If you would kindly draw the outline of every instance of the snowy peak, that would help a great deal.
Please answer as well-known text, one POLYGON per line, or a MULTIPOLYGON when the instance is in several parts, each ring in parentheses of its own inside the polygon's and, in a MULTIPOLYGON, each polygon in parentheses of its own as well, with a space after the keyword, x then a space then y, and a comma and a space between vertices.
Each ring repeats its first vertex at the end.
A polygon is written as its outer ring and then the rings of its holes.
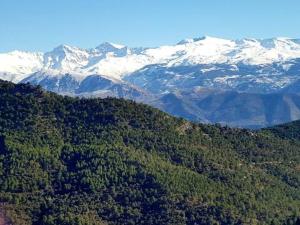
POLYGON ((177 43, 177 45, 182 45, 196 42, 197 41, 198 41, 206 39, 206 36, 198 38, 190 38, 184 39, 177 43))
POLYGON ((51 52, 48 52, 44 54, 44 69, 49 69, 62 71, 69 72, 74 72, 74 70, 78 70, 79 69, 83 66, 87 65, 89 56, 89 54, 86 50, 66 45, 60 45, 52 50, 51 52))
POLYGON ((101 44, 95 49, 97 50, 104 55, 109 55, 118 57, 122 57, 127 55, 131 53, 130 49, 127 47, 122 45, 110 43, 109 42, 105 42, 101 44))
POLYGON ((192 44, 190 43, 200 42, 204 43, 205 42, 222 42, 227 41, 229 40, 218 38, 217 38, 209 36, 204 36, 202 37, 196 38, 192 38, 184 39, 177 43, 177 45, 192 44))
POLYGON ((92 49, 84 49, 66 45, 61 45, 46 53, 35 53, 16 51, 5 53, 0 53, 0 79, 9 80, 15 82, 27 82, 41 86, 47 90, 63 94, 88 97, 105 97, 110 96, 128 98, 150 104, 180 116, 198 118, 202 117, 211 122, 224 122, 224 99, 228 104, 229 111, 227 121, 240 125, 246 126, 260 124, 269 124, 269 120, 266 115, 274 112, 273 108, 280 109, 280 118, 285 118, 287 104, 291 106, 292 118, 300 118, 300 112, 294 101, 294 97, 290 99, 282 98, 283 102, 273 107, 273 100, 265 108, 266 97, 257 98, 263 94, 269 95, 284 93, 300 96, 300 39, 294 39, 282 37, 267 39, 246 38, 238 40, 230 40, 206 36, 198 38, 185 39, 174 45, 167 45, 154 48, 130 48, 126 46, 106 42, 92 49), (270 111, 266 114, 259 115, 247 106, 258 104, 264 113, 270 111), (240 112, 244 111, 244 106, 251 110, 247 115, 251 115, 248 121, 240 112), (174 111, 169 111, 171 105, 176 106, 174 111), (236 115, 231 113, 234 107, 237 111, 236 115))
POLYGON ((87 50, 76 47, 71 46, 67 45, 59 45, 51 51, 44 54, 54 57, 58 57, 63 59, 67 57, 71 57, 75 55, 79 56, 82 55, 88 56, 88 52, 87 50))
POLYGON ((113 51, 113 50, 126 48, 126 46, 118 44, 116 44, 108 42, 105 42, 96 47, 96 49, 108 51, 113 51))
POLYGON ((43 54, 41 53, 34 53, 18 51, 11 51, 13 52, 5 53, 1 53, 0 56, 0 78, 7 80, 13 81, 14 82, 18 82, 28 75, 42 68, 43 66, 43 54))
POLYGON ((40 71, 52 71, 51 74, 81 74, 82 77, 92 74, 97 74, 102 75, 116 79, 121 79, 143 68, 153 65, 164 65, 167 67, 182 66, 211 65, 221 64, 236 65, 241 63, 247 65, 271 65, 274 63, 284 63, 295 59, 300 58, 300 40, 287 38, 257 39, 246 38, 239 40, 229 40, 207 36, 197 38, 185 39, 174 45, 161 46, 156 48, 128 48, 127 46, 105 42, 93 49, 84 49, 66 45, 61 45, 46 53, 32 53, 15 51, 7 53, 0 54, 0 77, 11 81, 18 82, 33 73, 40 71))
POLYGON ((280 38, 261 39, 247 38, 235 41, 238 47, 243 48, 241 47, 250 46, 261 47, 267 49, 275 49, 279 47, 284 47, 287 51, 290 46, 297 47, 295 48, 299 49, 300 41, 299 39, 294 39, 283 37, 278 37, 280 38))
POLYGON ((292 39, 288 38, 283 38, 261 39, 252 39, 246 38, 248 39, 237 40, 235 49, 230 53, 231 61, 235 62, 239 61, 247 64, 254 65, 258 65, 271 64, 275 62, 282 62, 286 61, 300 57, 300 45, 292 39))

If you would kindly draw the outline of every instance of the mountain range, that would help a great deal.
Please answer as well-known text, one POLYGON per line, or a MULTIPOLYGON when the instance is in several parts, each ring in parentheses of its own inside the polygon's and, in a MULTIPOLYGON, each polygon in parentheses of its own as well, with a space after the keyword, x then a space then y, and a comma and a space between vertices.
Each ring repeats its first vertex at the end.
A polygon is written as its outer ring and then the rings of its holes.
POLYGON ((185 39, 174 45, 164 46, 153 48, 130 48, 126 46, 106 42, 92 49, 85 49, 65 45, 61 45, 46 53, 14 51, 0 54, 0 79, 11 81, 15 83, 30 83, 40 85, 47 90, 52 91, 65 95, 89 97, 105 97, 110 96, 131 99, 157 107, 174 115, 197 121, 211 123, 219 123, 237 127, 258 128, 300 119, 300 100, 299 96, 300 78, 300 39, 282 38, 229 40, 211 37, 204 37, 192 39, 185 39))

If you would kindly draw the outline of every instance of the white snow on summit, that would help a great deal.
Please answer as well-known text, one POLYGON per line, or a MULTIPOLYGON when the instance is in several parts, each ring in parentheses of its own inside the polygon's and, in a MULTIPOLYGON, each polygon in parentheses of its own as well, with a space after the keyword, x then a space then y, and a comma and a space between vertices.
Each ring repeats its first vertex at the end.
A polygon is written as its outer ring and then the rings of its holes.
POLYGON ((120 79, 147 66, 157 64, 164 65, 168 67, 204 64, 225 64, 234 65, 240 63, 251 65, 256 65, 271 64, 275 62, 283 62, 294 59, 300 58, 300 40, 287 38, 259 39, 254 39, 230 40, 206 36, 206 37, 191 39, 186 39, 175 45, 161 46, 156 48, 138 49, 132 49, 122 45, 106 42, 93 49, 83 49, 66 45, 59 46, 47 53, 33 53, 16 51, 0 54, 0 78, 17 82, 38 71, 50 71, 49 73, 53 75, 57 74, 76 74, 81 79, 91 74, 97 74, 116 79, 120 79))
POLYGON ((67 72, 75 72, 80 69, 84 66, 88 64, 89 60, 89 54, 86 50, 75 47, 73 47, 66 45, 60 45, 54 49, 50 52, 44 54, 44 64, 43 69, 49 69, 67 72))
POLYGON ((5 53, 1 53, 0 56, 0 78, 1 78, 15 82, 19 82, 20 81, 27 76, 32 73, 39 70, 43 67, 43 54, 41 53, 33 53, 17 51, 12 51, 14 52, 5 53))

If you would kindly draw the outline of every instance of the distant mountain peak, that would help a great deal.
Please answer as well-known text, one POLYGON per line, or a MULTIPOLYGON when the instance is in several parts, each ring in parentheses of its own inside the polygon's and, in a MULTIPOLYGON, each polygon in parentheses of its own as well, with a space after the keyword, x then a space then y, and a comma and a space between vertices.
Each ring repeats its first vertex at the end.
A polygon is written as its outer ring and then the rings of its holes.
POLYGON ((179 45, 187 44, 192 43, 203 40, 210 38, 210 36, 201 36, 203 37, 194 38, 190 38, 184 39, 177 43, 179 45))
MULTIPOLYGON (((36 72, 43 70, 58 70, 59 74, 67 72, 71 74, 80 74, 87 76, 93 73, 115 78, 120 79, 138 73, 150 67, 155 71, 155 65, 163 65, 168 68, 177 67, 200 67, 202 64, 202 68, 194 72, 206 74, 217 73, 218 77, 226 73, 227 78, 208 77, 210 83, 222 83, 226 82, 233 83, 236 77, 240 77, 238 69, 231 70, 233 67, 237 68, 237 65, 242 64, 248 66, 257 66, 272 65, 276 63, 284 65, 283 71, 286 72, 288 68, 292 68, 290 64, 294 60, 300 58, 300 39, 283 38, 261 39, 248 38, 237 40, 231 40, 208 36, 203 36, 197 38, 185 39, 174 45, 168 45, 155 48, 130 48, 126 46, 109 42, 104 42, 95 48, 89 49, 85 49, 67 45, 60 45, 46 53, 26 53, 17 51, 13 52, 0 54, 0 77, 17 82, 36 72), (218 71, 218 65, 228 65, 224 71, 218 71)), ((267 71, 261 71, 262 76, 270 76, 275 73, 271 69, 267 71)), ((275 84, 281 86, 292 81, 290 77, 287 81, 282 78, 281 84, 275 84)), ((190 75, 187 73, 178 76, 178 80, 190 75)), ((249 71, 251 77, 258 73, 257 71, 249 71)), ((263 82, 271 82, 270 80, 264 79, 259 79, 263 82)), ((156 71, 161 76, 161 71, 156 71)), ((195 77, 201 78, 199 74, 195 77)), ((260 78, 255 77, 255 80, 260 78)))
MULTIPOLYGON (((233 99, 238 112, 244 105, 244 100, 256 101, 257 95, 285 92, 299 94, 300 66, 300 40, 282 37, 266 39, 247 38, 236 40, 231 40, 207 36, 185 39, 174 45, 166 45, 154 48, 132 48, 122 45, 105 42, 95 48, 89 49, 78 48, 70 45, 61 45, 46 53, 33 53, 18 51, 6 53, 0 53, 0 79, 16 82, 27 82, 40 85, 46 89, 60 93, 69 93, 84 96, 115 96, 136 99, 135 95, 144 103, 161 104, 167 107, 166 111, 173 107, 175 115, 180 112, 187 118, 205 118, 205 121, 222 122, 222 118, 215 120, 206 113, 211 105, 211 112, 215 111, 214 105, 218 106, 219 98, 223 108, 222 99, 233 99), (215 103, 208 98, 201 106, 196 102, 201 99, 211 96, 215 103), (245 99, 239 101, 239 97, 247 95, 245 99), (188 114, 183 112, 188 108, 188 114), (166 97, 160 102, 162 96, 166 97), (218 94, 216 99, 213 94, 218 94), (199 117, 203 112, 203 116, 199 117)), ((240 120, 245 115, 231 117, 228 113, 227 122, 232 121, 238 125, 257 124, 257 117, 251 117, 250 121, 240 120)), ((288 104, 292 111, 290 118, 300 118, 299 101, 293 103, 294 99, 288 99, 284 104, 288 104)), ((263 118, 264 124, 273 124, 277 121, 269 122, 263 118)), ((261 97, 259 101, 265 102, 265 97, 261 97)), ((274 106, 270 103, 269 109, 274 106)), ((266 108, 263 104, 260 108, 266 108)))
POLYGON ((127 48, 126 46, 122 45, 109 42, 105 42, 101 44, 96 47, 96 49, 110 51, 127 48))
POLYGON ((63 44, 60 45, 54 48, 51 52, 56 53, 62 53, 62 52, 66 53, 70 53, 78 51, 86 51, 80 48, 69 45, 63 44))

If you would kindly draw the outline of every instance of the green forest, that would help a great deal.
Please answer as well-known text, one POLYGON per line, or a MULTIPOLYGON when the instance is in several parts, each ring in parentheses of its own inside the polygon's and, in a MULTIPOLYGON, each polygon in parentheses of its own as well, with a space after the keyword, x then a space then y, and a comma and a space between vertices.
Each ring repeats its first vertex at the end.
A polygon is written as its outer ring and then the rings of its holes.
POLYGON ((289 225, 300 224, 300 122, 296 122, 258 131, 225 127, 218 125, 204 125, 173 117, 149 106, 127 100, 111 98, 102 99, 98 98, 92 99, 64 97, 27 84, 15 84, 0 80, 0 207, 14 225, 77 225, 128 224, 187 225, 205 224, 209 225, 246 224, 280 224, 289 225))

